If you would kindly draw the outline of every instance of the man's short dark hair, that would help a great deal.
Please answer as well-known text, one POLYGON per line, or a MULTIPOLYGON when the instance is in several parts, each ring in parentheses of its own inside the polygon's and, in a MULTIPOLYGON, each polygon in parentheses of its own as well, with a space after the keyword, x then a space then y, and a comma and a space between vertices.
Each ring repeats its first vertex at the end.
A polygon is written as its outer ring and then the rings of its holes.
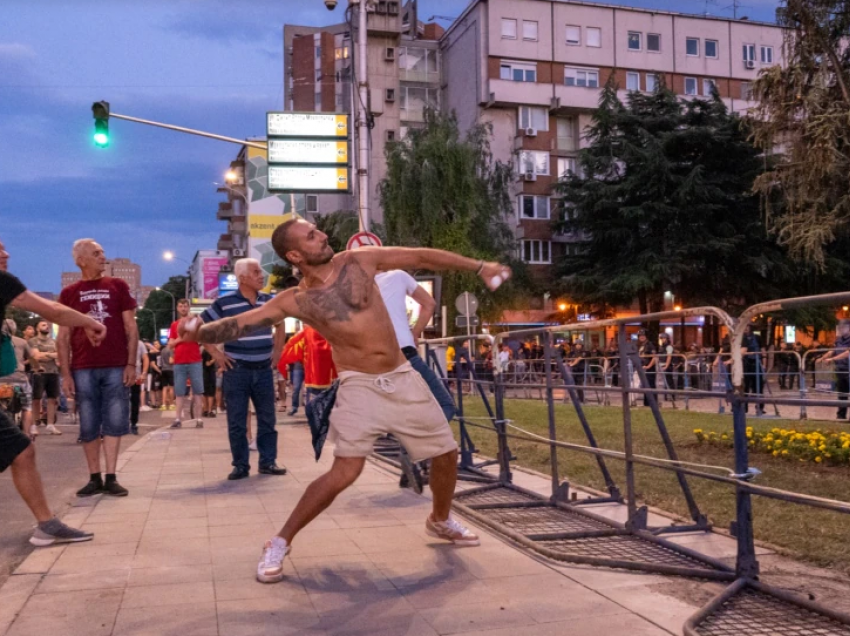
POLYGON ((183 304, 191 304, 188 298, 182 298, 177 301, 177 303, 178 305, 183 304))
POLYGON ((301 219, 290 219, 279 225, 274 231, 272 237, 272 245, 275 252, 279 257, 292 264, 286 257, 286 253, 295 248, 289 235, 291 228, 301 219))

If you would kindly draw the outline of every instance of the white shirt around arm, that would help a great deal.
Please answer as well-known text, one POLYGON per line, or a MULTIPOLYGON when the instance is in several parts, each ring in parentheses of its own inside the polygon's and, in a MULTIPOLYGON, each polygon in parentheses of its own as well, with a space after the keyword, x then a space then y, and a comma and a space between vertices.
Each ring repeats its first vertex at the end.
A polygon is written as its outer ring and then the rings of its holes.
POLYGON ((402 270, 394 270, 377 275, 375 279, 393 325, 400 348, 416 346, 408 319, 406 297, 413 294, 416 290, 418 284, 414 278, 402 270))

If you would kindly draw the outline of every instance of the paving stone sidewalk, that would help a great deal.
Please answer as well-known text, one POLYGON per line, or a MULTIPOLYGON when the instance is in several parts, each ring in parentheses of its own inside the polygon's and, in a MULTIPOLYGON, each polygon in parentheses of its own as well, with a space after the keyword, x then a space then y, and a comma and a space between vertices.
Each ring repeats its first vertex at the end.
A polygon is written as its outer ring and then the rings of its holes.
MULTIPOLYGON (((296 539, 283 583, 264 586, 253 579, 263 542, 280 527, 308 483, 328 469, 332 457, 330 446, 319 463, 314 462, 306 425, 280 425, 280 460, 291 470, 286 477, 258 476, 236 482, 225 481, 231 463, 223 416, 203 428, 155 432, 141 438, 121 455, 118 478, 130 491, 130 497, 81 500, 63 519, 97 533, 93 542, 37 550, 26 559, 0 590, 0 636, 54 634, 63 636, 208 635, 235 636, 303 634, 423 635, 446 634, 524 635, 529 636, 628 634, 635 636, 681 634, 682 625, 697 607, 662 592, 681 579, 551 563, 519 550, 483 530, 480 548, 456 548, 426 536, 423 522, 430 509, 430 498, 397 488, 397 476, 370 461, 360 479, 296 539)), ((734 543, 724 537, 697 535, 676 539, 716 556, 734 555, 734 543)), ((544 478, 517 472, 518 483, 543 491, 549 486, 544 478)), ((718 583, 701 583, 703 595, 720 591, 718 583)), ((618 506, 596 509, 615 518, 623 513, 618 506)))

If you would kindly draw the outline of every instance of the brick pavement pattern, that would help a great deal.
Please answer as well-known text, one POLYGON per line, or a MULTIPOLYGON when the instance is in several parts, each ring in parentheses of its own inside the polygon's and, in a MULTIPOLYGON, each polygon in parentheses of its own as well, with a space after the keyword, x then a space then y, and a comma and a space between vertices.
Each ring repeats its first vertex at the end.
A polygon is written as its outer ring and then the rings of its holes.
MULTIPOLYGON (((210 635, 231 636, 306 634, 420 635, 453 634, 584 636, 625 633, 635 636, 675 635, 697 607, 656 591, 675 579, 546 562, 521 551, 481 529, 482 546, 461 549, 429 538, 423 530, 431 499, 397 488, 398 477, 369 462, 361 478, 295 540, 283 583, 263 586, 254 579, 263 542, 278 530, 308 483, 327 470, 332 457, 327 448, 321 463, 314 462, 306 425, 280 425, 281 460, 291 470, 287 477, 259 476, 236 482, 225 481, 230 459, 224 419, 209 421, 207 428, 156 432, 142 438, 122 454, 119 464, 120 481, 130 489, 130 497, 80 499, 63 520, 97 533, 94 542, 41 549, 30 555, 0 590, 0 635, 60 634, 64 636, 210 635)), ((524 475, 522 485, 548 487, 545 479, 524 475)), ((709 594, 721 590, 718 584, 706 584, 709 594)))

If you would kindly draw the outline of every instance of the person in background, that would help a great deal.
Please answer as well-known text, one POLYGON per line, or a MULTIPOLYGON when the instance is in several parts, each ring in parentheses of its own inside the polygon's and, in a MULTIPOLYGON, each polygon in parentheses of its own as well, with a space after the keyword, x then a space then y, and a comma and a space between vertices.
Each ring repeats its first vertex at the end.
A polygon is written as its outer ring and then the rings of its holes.
POLYGON ((41 320, 36 327, 36 336, 27 341, 33 356, 32 390, 33 394, 33 424, 38 425, 42 420, 42 400, 46 397, 47 407, 45 432, 55 435, 62 435, 61 431, 55 426, 57 403, 60 393, 60 387, 58 363, 58 354, 55 341, 51 336, 51 326, 47 321, 41 320))
POLYGON ((173 349, 167 346, 162 349, 160 356, 161 372, 161 379, 163 399, 162 404, 164 409, 169 410, 175 410, 175 404, 174 382, 173 363, 173 349))
MULTIPOLYGON (((660 370, 663 376, 664 384, 668 390, 675 390, 675 379, 674 348, 671 342, 670 334, 663 332, 660 335, 660 354, 659 358, 660 370)), ((664 396, 666 401, 675 401, 675 394, 669 393, 664 396)))
POLYGON ((191 382, 192 405, 193 409, 190 413, 190 417, 195 420, 195 428, 203 428, 203 421, 201 417, 204 388, 203 368, 201 350, 197 343, 184 341, 179 335, 178 326, 188 318, 190 311, 190 304, 188 299, 180 299, 177 304, 178 319, 172 323, 169 335, 169 347, 174 350, 173 363, 176 410, 175 419, 170 428, 182 428, 184 400, 188 393, 187 388, 187 382, 191 382))
POLYGON ((610 378, 611 386, 619 386, 619 373, 620 361, 618 344, 615 338, 611 338, 606 348, 603 353, 606 377, 610 378))
POLYGON ((216 380, 218 369, 215 360, 208 350, 204 348, 202 358, 204 374, 203 417, 209 417, 211 418, 216 416, 216 380))
POLYGON ((839 321, 837 328, 837 336, 834 350, 827 353, 822 357, 822 362, 833 362, 836 376, 836 390, 839 395, 838 399, 845 403, 837 409, 837 420, 845 420, 848 414, 846 404, 850 390, 850 320, 843 319, 839 321))
MULTIPOLYGON (((140 410, 143 412, 149 412, 152 408, 148 405, 149 399, 147 377, 149 366, 149 360, 145 365, 144 363, 145 373, 145 377, 140 387, 140 410)), ((150 344, 147 340, 140 340, 140 344, 142 348, 142 354, 145 358, 149 357, 150 344)))
MULTIPOLYGON (((656 389, 656 377, 657 367, 656 346, 649 340, 646 329, 641 329, 638 334, 638 351, 643 369, 646 375, 647 385, 642 388, 656 389)), ((643 399, 644 406, 650 406, 650 394, 644 392, 643 399)))
POLYGON ((505 343, 501 343, 499 352, 498 357, 498 364, 499 372, 503 374, 508 373, 511 357, 511 351, 509 346, 505 343))
POLYGON ((146 384, 151 408, 155 410, 159 409, 162 405, 162 371, 160 366, 161 360, 161 343, 156 339, 152 344, 148 352, 148 372, 146 380, 146 384))
MULTIPOLYGON (((759 340, 756 335, 752 324, 747 325, 743 338, 742 346, 744 381, 744 392, 748 394, 762 396, 764 392, 764 385, 765 379, 761 362, 761 348, 759 340)), ((758 403, 756 406, 756 413, 762 415, 765 413, 764 404, 758 403)), ((749 405, 745 405, 746 411, 749 405)))
POLYGON ((281 356, 278 370, 285 370, 287 364, 291 361, 296 361, 300 358, 304 367, 305 404, 309 403, 311 399, 331 386, 337 375, 330 344, 314 329, 306 325, 301 331, 290 339, 287 343, 290 352, 281 356))
POLYGON ((147 353, 147 349, 143 341, 139 341, 137 351, 137 355, 135 368, 137 377, 135 382, 130 388, 130 416, 131 434, 135 435, 139 435, 138 428, 139 414, 142 403, 142 397, 149 366, 149 358, 147 353))
POLYGON ((27 362, 33 360, 31 350, 26 340, 17 336, 17 325, 13 319, 9 318, 3 322, 2 331, 11 338, 17 362, 17 366, 12 374, 0 378, 2 383, 18 388, 20 392, 22 419, 24 429, 33 440, 38 434, 37 428, 33 421, 32 412, 32 388, 25 370, 27 362))
MULTIPOLYGON (((586 354, 582 342, 577 342, 574 346, 568 364, 572 374, 574 383, 577 387, 581 387, 585 385, 586 354)), ((584 389, 578 388, 576 390, 579 401, 584 403, 584 389)))
POLYGON ((101 346, 95 346, 82 328, 61 327, 57 343, 64 388, 69 397, 75 397, 79 411, 80 434, 91 478, 76 494, 82 497, 103 493, 113 496, 126 496, 129 492, 118 483, 116 473, 121 438, 130 432, 129 411, 129 390, 136 380, 136 360, 139 337, 135 318, 136 303, 126 282, 119 278, 105 277, 106 259, 103 248, 93 239, 80 239, 74 243, 72 253, 75 262, 82 272, 81 280, 63 289, 60 295, 60 302, 103 323, 107 334, 101 346), (105 456, 106 474, 105 481, 101 474, 101 455, 105 456))

